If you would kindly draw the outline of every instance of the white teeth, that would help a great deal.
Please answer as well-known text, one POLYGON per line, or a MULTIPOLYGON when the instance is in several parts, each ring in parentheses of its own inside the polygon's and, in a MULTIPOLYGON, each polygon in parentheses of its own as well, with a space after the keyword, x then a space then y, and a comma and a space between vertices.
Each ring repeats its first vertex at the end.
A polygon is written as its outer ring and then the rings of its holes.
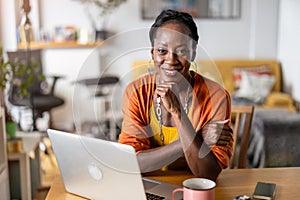
POLYGON ((177 71, 173 70, 165 70, 166 72, 167 73, 171 75, 175 75, 177 71))
POLYGON ((170 75, 175 75, 177 72, 177 70, 168 69, 164 69, 165 72, 170 75))

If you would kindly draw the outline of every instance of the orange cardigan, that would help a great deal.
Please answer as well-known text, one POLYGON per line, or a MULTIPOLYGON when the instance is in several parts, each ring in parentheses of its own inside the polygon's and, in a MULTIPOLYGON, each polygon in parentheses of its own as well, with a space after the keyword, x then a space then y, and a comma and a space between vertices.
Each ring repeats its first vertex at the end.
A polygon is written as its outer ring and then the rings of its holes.
MULTIPOLYGON (((150 124, 150 109, 153 104, 152 97, 155 90, 155 74, 149 74, 138 79, 129 84, 126 89, 123 97, 122 106, 123 117, 122 130, 119 139, 119 143, 127 144, 133 146, 137 152, 143 150, 153 148, 153 144, 151 144, 150 136, 152 135, 150 124)), ((213 123, 215 121, 222 121, 228 119, 228 123, 224 124, 224 128, 228 129, 230 122, 230 95, 224 88, 217 83, 198 74, 194 73, 194 81, 192 102, 189 113, 189 117, 193 126, 197 132, 204 126, 209 123, 213 123)), ((214 145, 210 147, 222 169, 226 168, 228 166, 229 160, 232 155, 232 148, 233 140, 228 146, 222 146, 214 145)))

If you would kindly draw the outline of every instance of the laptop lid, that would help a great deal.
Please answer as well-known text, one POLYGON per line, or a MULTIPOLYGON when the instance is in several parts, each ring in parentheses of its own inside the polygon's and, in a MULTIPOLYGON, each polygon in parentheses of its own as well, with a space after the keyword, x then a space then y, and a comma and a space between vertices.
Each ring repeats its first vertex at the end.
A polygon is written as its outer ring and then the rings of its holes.
MULTIPOLYGON (((180 186, 145 178, 142 179, 134 148, 131 146, 110 141, 88 137, 56 130, 48 129, 47 131, 51 142, 54 153, 56 157, 66 190, 71 193, 90 199, 120 199, 141 200, 146 199, 145 193, 158 195, 165 198, 159 198, 164 200, 172 199, 172 191, 180 186)), ((175 199, 182 199, 182 194, 177 192, 175 199)))
POLYGON ((134 148, 128 145, 121 144, 114 142, 63 132, 49 129, 47 131, 54 151, 65 187, 68 192, 90 199, 124 199, 139 200, 146 199, 141 176, 134 148))

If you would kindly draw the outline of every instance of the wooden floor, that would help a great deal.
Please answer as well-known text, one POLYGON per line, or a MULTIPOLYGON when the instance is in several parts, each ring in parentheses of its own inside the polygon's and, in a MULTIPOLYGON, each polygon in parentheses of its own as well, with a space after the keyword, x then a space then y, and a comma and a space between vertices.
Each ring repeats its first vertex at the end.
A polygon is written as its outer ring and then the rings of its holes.
POLYGON ((58 174, 59 176, 59 171, 56 160, 52 151, 51 144, 49 138, 43 138, 45 146, 46 144, 47 149, 46 153, 42 151, 41 152, 41 167, 42 171, 41 178, 42 178, 41 182, 41 186, 33 198, 35 200, 44 200, 46 197, 53 180, 58 174))

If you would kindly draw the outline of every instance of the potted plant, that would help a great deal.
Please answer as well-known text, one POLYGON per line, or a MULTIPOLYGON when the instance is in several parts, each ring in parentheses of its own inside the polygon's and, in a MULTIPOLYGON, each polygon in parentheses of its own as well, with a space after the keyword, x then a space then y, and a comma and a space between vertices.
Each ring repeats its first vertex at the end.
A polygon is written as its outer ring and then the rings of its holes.
MULTIPOLYGON (((29 89, 35 79, 36 69, 38 71, 37 62, 31 61, 26 64, 21 62, 17 64, 12 65, 10 61, 5 61, 4 58, 3 49, 0 44, 0 78, 1 106, 3 106, 5 111, 6 127, 7 134, 11 138, 15 136, 16 128, 17 130, 17 125, 14 121, 10 113, 9 107, 6 103, 5 99, 5 95, 9 92, 7 90, 13 84, 17 85, 19 89, 17 94, 20 98, 22 97, 26 97, 30 95, 29 89), (20 77, 26 77, 26 79, 20 79, 20 77)), ((36 78, 40 80, 44 79, 43 75, 36 78)))
POLYGON ((87 6, 87 9, 85 9, 88 13, 89 18, 90 18, 92 23, 92 27, 94 28, 96 34, 95 37, 96 40, 103 40, 107 39, 108 35, 107 27, 108 17, 111 12, 122 4, 126 2, 128 0, 75 0, 73 1, 78 1, 83 4, 87 6))
MULTIPOLYGON (((4 106, 5 104, 4 95, 5 91, 4 90, 6 87, 9 81, 8 73, 9 63, 10 62, 4 62, 2 46, 0 46, 0 79, 1 97, 1 106, 4 106)), ((5 113, 6 131, 6 132, 10 138, 14 137, 16 132, 16 123, 13 121, 11 116, 6 108, 4 108, 5 113)))

